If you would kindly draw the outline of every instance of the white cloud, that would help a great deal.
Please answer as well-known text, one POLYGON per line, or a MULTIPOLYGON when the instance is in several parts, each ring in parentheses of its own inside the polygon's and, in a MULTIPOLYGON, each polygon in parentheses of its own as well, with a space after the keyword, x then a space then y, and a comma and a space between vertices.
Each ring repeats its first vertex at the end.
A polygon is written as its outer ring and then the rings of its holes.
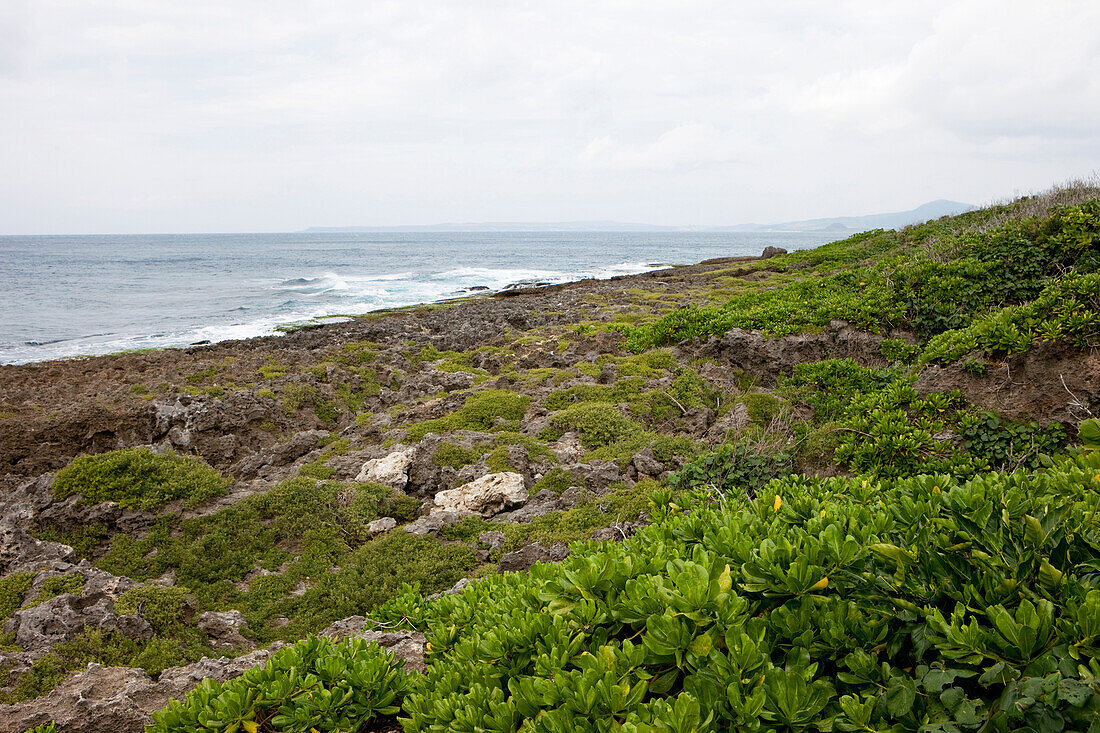
POLYGON ((1040 5, 979 0, 908 2, 799 0, 764 4, 662 0, 548 3, 525 0, 294 3, 253 0, 232 3, 119 0, 8 0, 0 6, 0 157, 8 174, 0 182, 0 232, 289 229, 316 224, 454 220, 611 218, 676 222, 770 220, 908 207, 939 196, 977 201, 1100 168, 1100 6, 1087 0, 1055 0, 1040 5))

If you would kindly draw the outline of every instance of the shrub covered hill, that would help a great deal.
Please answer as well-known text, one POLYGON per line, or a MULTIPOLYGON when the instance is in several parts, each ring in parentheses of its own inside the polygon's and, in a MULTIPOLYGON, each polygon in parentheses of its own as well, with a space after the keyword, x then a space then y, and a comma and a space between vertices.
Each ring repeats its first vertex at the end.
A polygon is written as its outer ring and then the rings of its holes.
POLYGON ((1076 185, 898 231, 873 231, 811 250, 772 257, 719 260, 627 278, 536 288, 381 314, 274 338, 0 369, 0 458, 4 465, 0 535, 0 729, 200 731, 541 731, 1100 731, 1100 422, 1100 189, 1076 185))

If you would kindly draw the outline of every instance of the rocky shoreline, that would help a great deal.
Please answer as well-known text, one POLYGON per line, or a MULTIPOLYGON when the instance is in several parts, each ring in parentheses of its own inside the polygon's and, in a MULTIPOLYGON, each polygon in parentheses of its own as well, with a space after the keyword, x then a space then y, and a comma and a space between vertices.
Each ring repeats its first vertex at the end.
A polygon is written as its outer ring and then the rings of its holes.
MULTIPOLYGON (((643 450, 623 470, 611 460, 583 460, 585 449, 573 433, 549 443, 550 455, 534 459, 521 444, 508 447, 513 471, 491 472, 484 459, 455 469, 432 461, 444 437, 431 432, 412 445, 390 444, 404 436, 388 410, 405 407, 400 424, 432 419, 453 411, 469 388, 515 388, 514 378, 500 372, 505 349, 516 346, 509 359, 521 370, 564 369, 621 351, 618 333, 572 334, 569 345, 561 344, 562 327, 586 321, 603 323, 632 308, 622 301, 627 291, 640 288, 687 297, 713 277, 761 275, 752 257, 727 259, 609 279, 510 289, 461 301, 379 313, 275 336, 174 349, 0 367, 0 576, 33 575, 22 596, 33 600, 57 578, 79 578, 79 588, 15 610, 3 626, 12 644, 0 654, 0 690, 17 691, 21 679, 51 650, 92 628, 140 641, 150 639, 153 627, 140 613, 117 613, 115 601, 142 583, 95 568, 102 546, 81 558, 69 545, 36 538, 45 530, 62 537, 96 525, 108 535, 146 536, 162 514, 180 512, 184 518, 202 517, 268 490, 320 459, 331 436, 352 440, 358 449, 329 459, 332 480, 372 482, 406 492, 422 503, 421 516, 400 529, 414 535, 432 535, 472 514, 518 523, 571 508, 622 480, 665 476, 670 468, 643 450), (229 493, 204 505, 184 510, 180 501, 151 512, 107 502, 88 505, 79 494, 58 501, 50 490, 55 473, 76 457, 136 446, 195 455, 233 480, 229 493), (352 374, 351 391, 366 395, 357 412, 324 413, 337 397, 329 358, 365 341, 370 344, 374 389, 352 374), (424 351, 474 353, 468 371, 445 369, 415 358, 424 351), (572 488, 528 492, 555 465, 566 467, 572 488), (311 392, 308 403, 287 410, 282 387, 303 385, 311 392)), ((166 670, 155 677, 138 668, 89 665, 42 698, 0 706, 0 731, 20 731, 52 719, 64 730, 140 730, 149 714, 207 677, 223 680, 265 660, 283 641, 258 649, 239 632, 248 627, 239 611, 195 614, 210 647, 243 656, 212 658, 166 670)), ((530 542, 504 553, 504 534, 490 531, 478 535, 479 557, 494 556, 501 570, 520 570, 538 561, 559 561, 569 553, 563 543, 530 542)), ((483 431, 460 430, 447 433, 447 445, 470 449, 491 435, 483 431)), ((537 434, 548 425, 545 409, 533 408, 519 420, 519 433, 537 434)), ((615 522, 592 533, 595 539, 621 539, 633 533, 639 521, 615 522)), ((393 531, 398 521, 386 516, 369 524, 372 535, 393 531)), ((704 409, 689 417, 704 434, 715 420, 704 409)), ((170 575, 147 581, 169 587, 175 582, 170 575)), ((543 397, 555 389, 549 385, 529 391, 543 397)))
MULTIPOLYGON (((886 368, 885 343, 915 344, 913 332, 870 333, 836 319, 819 331, 777 338, 742 329, 638 356, 624 349, 623 329, 676 308, 712 302, 717 294, 771 288, 807 265, 764 257, 729 258, 615 278, 502 291, 453 302, 372 314, 274 337, 0 368, 0 585, 4 641, 0 650, 0 733, 18 732, 53 719, 61 731, 138 731, 168 699, 180 697, 205 677, 223 680, 267 659, 281 645, 303 633, 364 634, 400 651, 411 669, 423 665, 423 636, 372 628, 360 605, 343 621, 297 603, 327 603, 333 589, 378 543, 417 541, 423 553, 450 553, 436 593, 479 573, 517 570, 565 558, 572 540, 620 541, 647 524, 646 497, 701 449, 744 436, 771 451, 797 453, 793 425, 814 411, 772 388, 797 365, 841 358, 861 367, 886 368), (193 457, 226 477, 229 489, 196 505, 181 497, 152 508, 56 494, 55 477, 76 457, 134 448, 193 457), (278 556, 251 548, 231 577, 201 581, 184 554, 202 549, 203 533, 245 506, 273 533, 298 509, 265 509, 264 498, 294 491, 292 507, 321 495, 341 552, 316 562, 305 537, 275 534, 278 556), (136 666, 74 665, 103 652, 73 651, 91 640, 132 645, 136 660, 154 645, 176 643, 189 664, 136 666), (134 597, 180 589, 170 626, 134 597), (599 393, 599 410, 585 401, 599 393)), ((1064 391, 1094 400, 1100 380, 1100 355, 1053 342, 1009 357, 980 374, 953 366, 929 366, 914 384, 921 395, 960 388, 969 403, 1048 423, 1074 418, 1064 391)), ((824 476, 847 474, 826 449, 818 455, 803 451, 799 470, 824 476)))

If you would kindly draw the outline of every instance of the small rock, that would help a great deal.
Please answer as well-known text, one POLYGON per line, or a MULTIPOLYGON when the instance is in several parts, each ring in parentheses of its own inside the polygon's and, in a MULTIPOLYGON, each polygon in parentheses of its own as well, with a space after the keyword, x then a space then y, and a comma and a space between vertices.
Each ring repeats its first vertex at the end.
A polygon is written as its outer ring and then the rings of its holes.
POLYGON ((711 426, 704 437, 707 441, 720 442, 737 435, 750 426, 751 420, 746 402, 739 402, 711 426))
POLYGON ((780 255, 787 254, 787 250, 783 248, 772 246, 766 246, 761 255, 761 259, 768 259, 780 255))
POLYGON ((569 556, 569 551, 566 545, 558 542, 548 546, 536 542, 525 546, 514 552, 506 554, 500 560, 499 567, 502 572, 524 570, 537 563, 560 562, 569 556))
POLYGON ((396 519, 389 517, 383 517, 367 524, 368 531, 372 534, 379 534, 394 529, 397 525, 396 519))
POLYGON ((647 447, 633 456, 631 461, 640 476, 656 476, 661 474, 665 469, 664 465, 655 459, 651 447, 647 447))
POLYGON ((469 578, 463 578, 458 581, 451 588, 438 593, 431 594, 426 597, 426 600, 435 600, 444 595, 452 595, 460 592, 473 581, 469 578))
POLYGON ((85 671, 70 676, 46 696, 12 705, 0 705, 0 733, 17 733, 53 721, 60 733, 79 731, 83 733, 142 733, 153 712, 162 708, 172 699, 181 699, 204 679, 210 678, 222 682, 240 675, 247 669, 265 663, 275 651, 286 645, 278 641, 270 647, 235 658, 203 659, 191 665, 166 669, 155 682, 141 669, 122 667, 105 667, 90 663, 85 671))
POLYGON ((491 550, 502 550, 506 541, 506 537, 503 532, 497 531, 486 531, 479 534, 477 540, 479 546, 486 547, 491 550))
POLYGON ((286 442, 276 447, 272 453, 272 463, 277 466, 287 465, 317 448, 323 438, 328 436, 327 431, 317 430, 298 432, 286 442))
POLYGON ((566 433, 553 443, 549 445, 549 448, 562 464, 570 464, 579 462, 586 452, 577 435, 573 433, 566 433))
POLYGON ((214 648, 232 649, 242 647, 251 647, 252 643, 241 634, 242 630, 247 630, 248 626, 243 614, 236 609, 224 612, 205 612, 196 616, 196 623, 208 636, 214 648))
POLYGON ((118 616, 115 620, 115 628, 126 637, 140 641, 147 641, 153 637, 154 631, 150 623, 143 618, 135 614, 124 614, 118 616))
POLYGON ((445 512, 453 512, 461 514, 478 514, 484 516, 492 516, 509 507, 526 503, 528 496, 523 477, 519 474, 510 472, 489 474, 455 489, 442 491, 435 495, 435 503, 432 513, 445 512))
POLYGON ((437 511, 426 517, 422 517, 413 522, 405 525, 404 529, 409 533, 418 536, 437 533, 444 527, 452 525, 461 521, 466 516, 455 512, 441 511, 437 511))

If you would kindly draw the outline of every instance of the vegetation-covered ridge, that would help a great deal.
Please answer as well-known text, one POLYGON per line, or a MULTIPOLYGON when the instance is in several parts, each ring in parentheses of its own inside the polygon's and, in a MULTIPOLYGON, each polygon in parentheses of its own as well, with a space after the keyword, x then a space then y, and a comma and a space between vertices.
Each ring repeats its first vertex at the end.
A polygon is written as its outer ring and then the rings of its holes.
POLYGON ((292 643, 263 666, 221 685, 210 681, 156 717, 155 731, 392 730, 397 716, 407 731, 1100 730, 1098 509, 1100 374, 1100 188, 1080 185, 918 226, 861 234, 820 248, 766 259, 743 258, 358 319, 256 342, 90 360, 78 373, 62 363, 19 372, 25 383, 55 370, 78 381, 104 363, 103 386, 67 418, 63 394, 43 408, 0 395, 9 464, 28 478, 11 492, 10 517, 34 517, 25 530, 56 545, 28 545, 28 559, 0 567, 1 670, 0 703, 30 704, 89 663, 135 666, 150 672, 283 641, 292 643), (340 643, 311 636, 351 615, 427 634, 428 673, 403 674, 392 656, 362 642, 340 643), (452 513, 453 499, 485 480, 511 482, 513 493, 452 513), (46 456, 19 422, 42 428, 72 460, 46 456), (62 634, 43 622, 51 613, 69 620, 62 634), (428 601, 465 578, 464 590, 428 601), (113 407, 97 407, 116 385, 113 407))

